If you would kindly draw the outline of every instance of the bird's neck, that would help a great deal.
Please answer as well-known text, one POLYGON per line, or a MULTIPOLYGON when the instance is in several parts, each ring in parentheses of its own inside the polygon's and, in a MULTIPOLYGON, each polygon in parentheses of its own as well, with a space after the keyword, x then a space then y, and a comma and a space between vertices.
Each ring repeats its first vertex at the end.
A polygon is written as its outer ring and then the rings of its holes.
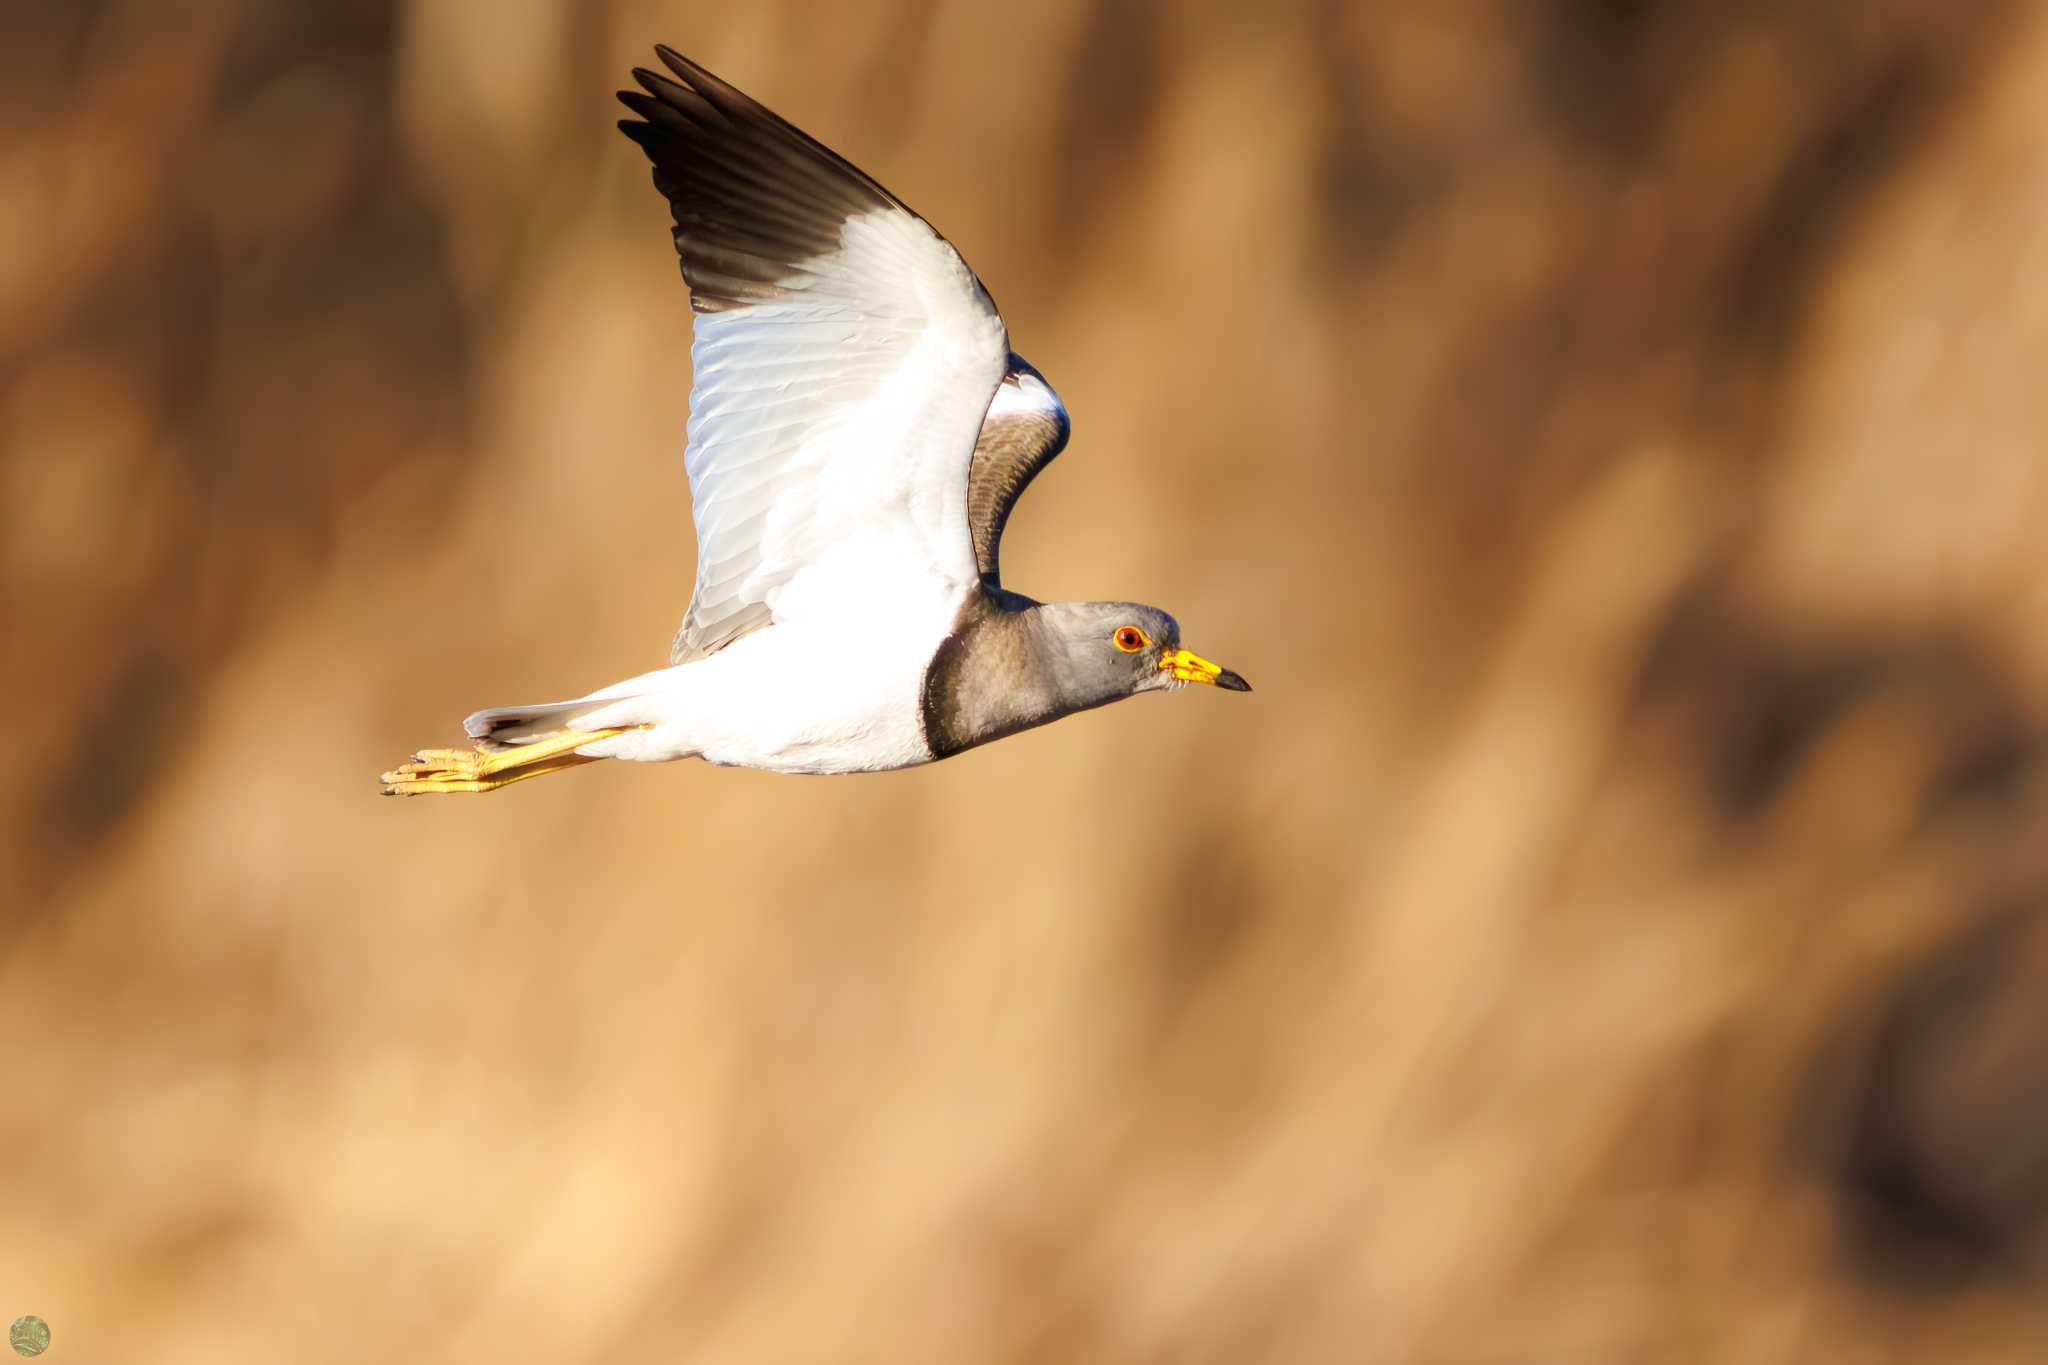
POLYGON ((954 629, 935 654, 922 682, 922 720, 925 738, 935 760, 1046 723, 1090 703, 1069 696, 1045 626, 1042 603, 999 589, 975 591, 963 607, 954 629))

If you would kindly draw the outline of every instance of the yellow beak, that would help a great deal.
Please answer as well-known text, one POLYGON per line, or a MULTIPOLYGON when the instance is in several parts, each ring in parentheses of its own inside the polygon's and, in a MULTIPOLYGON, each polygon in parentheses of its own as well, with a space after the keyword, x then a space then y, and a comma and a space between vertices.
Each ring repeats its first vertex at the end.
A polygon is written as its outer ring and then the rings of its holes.
POLYGON ((1185 649, 1162 651, 1159 668, 1177 680, 1212 685, 1223 689, 1249 693, 1252 689, 1243 677, 1185 649))

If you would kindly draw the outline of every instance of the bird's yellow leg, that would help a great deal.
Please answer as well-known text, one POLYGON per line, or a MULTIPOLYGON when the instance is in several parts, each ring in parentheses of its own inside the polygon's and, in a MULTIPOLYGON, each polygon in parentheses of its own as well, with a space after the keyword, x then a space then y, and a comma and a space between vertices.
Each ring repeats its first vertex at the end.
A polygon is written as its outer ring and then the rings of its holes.
POLYGON ((433 749, 418 751, 412 759, 381 775, 382 790, 385 795, 407 795, 487 792, 526 778, 543 775, 596 760, 575 753, 576 748, 624 733, 627 727, 587 732, 567 732, 540 741, 491 752, 481 750, 433 749))

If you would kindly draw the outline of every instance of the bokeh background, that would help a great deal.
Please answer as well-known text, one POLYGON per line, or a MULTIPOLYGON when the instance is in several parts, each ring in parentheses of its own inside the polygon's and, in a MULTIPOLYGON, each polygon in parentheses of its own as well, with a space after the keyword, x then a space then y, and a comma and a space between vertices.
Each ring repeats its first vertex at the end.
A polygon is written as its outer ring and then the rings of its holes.
POLYGON ((914 3, 75 0, 11 11, 0 60, 0 673, 0 1319, 38 1312, 70 1361, 1744 1361, 2041 1360, 2048 1343, 2048 788, 2048 13, 2025 3, 1407 0, 1370 4, 914 3), (571 695, 660 662, 694 557, 680 463, 691 329, 661 204, 610 96, 658 40, 678 45, 869 168, 952 237, 1076 415, 1075 444, 1021 505, 1004 563, 1032 595, 1156 600, 1259 692, 1150 699, 1085 715, 922 772, 795 780, 694 766, 591 768, 482 800, 382 801, 375 774, 476 707, 571 695))

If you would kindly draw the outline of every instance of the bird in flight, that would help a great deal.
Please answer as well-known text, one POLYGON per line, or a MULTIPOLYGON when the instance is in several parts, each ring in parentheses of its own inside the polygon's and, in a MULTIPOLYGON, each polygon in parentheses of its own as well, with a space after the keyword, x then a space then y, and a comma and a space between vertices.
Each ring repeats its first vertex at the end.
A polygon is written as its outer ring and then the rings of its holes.
POLYGON ((594 760, 664 761, 695 756, 716 764, 803 773, 880 771, 919 765, 1124 697, 1197 683, 1248 693, 1242 677, 1181 647, 1178 622, 1157 607, 1121 602, 1036 602, 1001 585, 999 542, 1018 495, 1068 442, 1066 408, 1039 372, 1013 352, 995 303, 952 245, 877 181, 697 64, 661 46, 665 74, 637 68, 620 129, 644 149, 675 221, 673 236, 695 315, 686 465, 699 550, 695 590, 665 667, 568 701, 480 710, 463 722, 473 748, 424 750, 381 777, 385 794, 478 793, 594 760))

